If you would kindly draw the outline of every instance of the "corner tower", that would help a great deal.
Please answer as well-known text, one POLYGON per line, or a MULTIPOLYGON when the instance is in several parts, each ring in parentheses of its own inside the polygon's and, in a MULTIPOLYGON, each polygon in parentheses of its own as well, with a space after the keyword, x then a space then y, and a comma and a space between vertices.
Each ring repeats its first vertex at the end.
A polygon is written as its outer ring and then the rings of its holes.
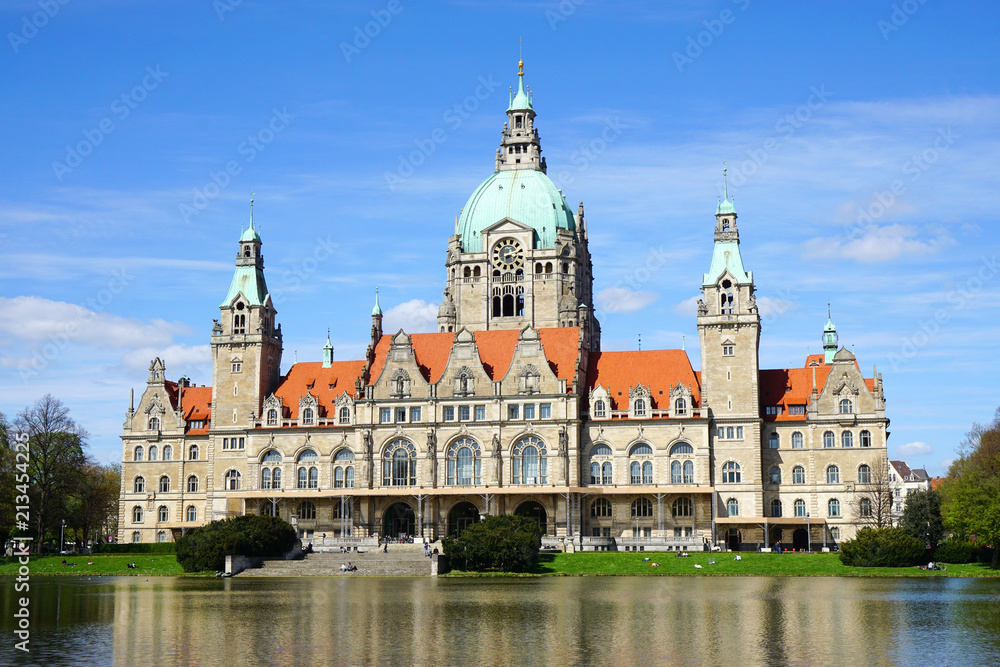
POLYGON ((456 221, 454 234, 449 240, 446 262, 447 281, 444 297, 438 313, 438 331, 506 329, 565 327, 583 327, 588 349, 599 349, 599 326, 594 315, 592 269, 582 202, 574 214, 562 193, 546 174, 547 168, 541 149, 533 100, 524 81, 523 60, 519 64, 517 93, 511 95, 492 174, 474 191, 456 221))
POLYGON ((254 227, 251 215, 251 225, 241 236, 234 275, 228 292, 220 307, 220 318, 214 321, 211 341, 213 368, 212 429, 245 429, 253 418, 259 418, 262 400, 278 387, 282 348, 281 328, 276 322, 276 312, 266 285, 260 237, 254 227))

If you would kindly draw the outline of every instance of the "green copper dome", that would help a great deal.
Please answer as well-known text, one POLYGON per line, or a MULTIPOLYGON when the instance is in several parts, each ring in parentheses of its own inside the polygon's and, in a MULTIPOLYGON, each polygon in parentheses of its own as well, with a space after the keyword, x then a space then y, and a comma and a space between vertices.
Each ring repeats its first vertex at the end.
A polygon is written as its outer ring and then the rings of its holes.
POLYGON ((549 178, 542 172, 529 169, 496 172, 484 181, 474 192, 467 202, 459 219, 458 229, 463 252, 483 252, 482 232, 505 218, 509 218, 535 230, 535 247, 540 248, 554 248, 557 229, 576 230, 575 221, 565 199, 549 178))
POLYGON ((735 209, 733 203, 729 200, 727 195, 727 199, 720 201, 717 208, 716 215, 735 214, 735 209))
POLYGON ((239 242, 253 242, 251 241, 261 242, 261 238, 254 228, 252 224, 243 232, 239 242))

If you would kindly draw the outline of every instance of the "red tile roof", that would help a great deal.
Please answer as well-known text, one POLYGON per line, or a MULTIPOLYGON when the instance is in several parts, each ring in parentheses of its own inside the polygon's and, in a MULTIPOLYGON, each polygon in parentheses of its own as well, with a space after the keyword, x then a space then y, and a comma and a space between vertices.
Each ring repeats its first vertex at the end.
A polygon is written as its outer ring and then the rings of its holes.
POLYGON ((189 429, 188 433, 207 433, 211 416, 212 387, 183 387, 182 392, 182 407, 184 411, 184 417, 186 421, 200 420, 204 423, 201 429, 189 429))
MULTIPOLYGON (((520 332, 515 330, 474 331, 474 339, 485 370, 492 380, 498 381, 504 377, 511 363, 520 332)), ((563 328, 539 329, 539 336, 549 364, 558 378, 572 383, 578 352, 579 330, 571 327, 563 328)), ((435 383, 441 379, 451 354, 455 333, 410 334, 412 347, 422 374, 428 382, 435 383)), ((391 344, 393 336, 385 333, 377 344, 369 381, 374 383, 382 373, 391 344)))
POLYGON ((592 389, 600 385, 609 391, 614 409, 623 409, 627 408, 630 389, 640 384, 644 385, 652 391, 652 408, 663 409, 669 407, 669 392, 678 382, 689 387, 693 395, 694 408, 700 406, 700 383, 685 350, 649 350, 641 351, 600 352, 591 356, 586 389, 592 389))
MULTIPOLYGON (((796 415, 790 414, 789 407, 793 405, 809 405, 813 384, 813 368, 815 368, 815 380, 818 393, 823 391, 833 366, 825 363, 823 354, 807 355, 804 368, 778 369, 764 369, 759 372, 761 411, 767 421, 804 421, 808 416, 804 414, 796 415), (765 410, 766 406, 782 406, 780 415, 766 415, 765 410)), ((875 378, 864 378, 865 384, 869 391, 875 391, 875 378)))
POLYGON ((295 420, 298 416, 299 401, 308 392, 318 399, 319 405, 325 408, 325 416, 333 416, 336 399, 345 391, 350 397, 355 397, 355 381, 361 374, 364 364, 361 360, 333 362, 330 368, 323 368, 322 362, 301 362, 293 365, 275 393, 282 401, 288 415, 295 420))

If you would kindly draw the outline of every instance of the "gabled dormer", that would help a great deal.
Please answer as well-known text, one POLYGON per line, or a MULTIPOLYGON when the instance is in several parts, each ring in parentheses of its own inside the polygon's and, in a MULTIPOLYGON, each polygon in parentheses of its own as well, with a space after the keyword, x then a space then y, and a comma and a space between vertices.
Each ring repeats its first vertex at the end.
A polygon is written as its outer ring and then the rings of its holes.
POLYGON ((652 399, 650 389, 642 384, 640 384, 630 388, 628 413, 630 419, 640 419, 649 418, 652 413, 652 399))
POLYGON ((555 394, 564 391, 564 383, 559 380, 549 365, 538 331, 530 327, 525 327, 520 333, 510 366, 501 381, 501 395, 518 395, 555 394))
POLYGON ((612 400, 609 391, 600 384, 591 389, 589 396, 589 415, 591 420, 607 420, 611 418, 613 407, 612 400))

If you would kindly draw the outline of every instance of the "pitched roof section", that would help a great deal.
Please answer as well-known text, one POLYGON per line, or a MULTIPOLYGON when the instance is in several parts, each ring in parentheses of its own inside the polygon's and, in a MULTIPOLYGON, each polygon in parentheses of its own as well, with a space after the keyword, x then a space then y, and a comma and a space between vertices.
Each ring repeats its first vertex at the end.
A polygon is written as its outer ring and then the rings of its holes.
MULTIPOLYGON (((804 421, 808 416, 804 414, 796 415, 790 413, 789 407, 793 405, 805 406, 809 404, 813 380, 813 371, 815 367, 817 389, 821 393, 832 369, 831 365, 823 364, 813 367, 809 366, 807 361, 807 366, 803 368, 760 370, 759 375, 759 388, 762 408, 768 406, 778 406, 782 408, 779 415, 766 415, 767 421, 804 421)), ((811 355, 810 359, 815 356, 822 360, 822 355, 811 355)))
POLYGON ((701 406, 700 383, 685 350, 649 350, 643 351, 601 352, 591 355, 587 383, 588 390, 601 386, 608 390, 615 410, 627 408, 630 389, 640 384, 650 388, 653 408, 663 409, 669 405, 670 390, 679 383, 689 387, 693 396, 694 407, 701 406))
MULTIPOLYGON (((500 381, 509 369, 520 334, 519 330, 474 331, 474 338, 485 370, 493 381, 500 381)), ((550 366, 558 378, 572 383, 577 359, 579 342, 579 330, 574 327, 539 329, 540 339, 550 366)), ((452 350, 455 333, 439 333, 414 334, 410 336, 417 363, 425 380, 431 383, 437 383, 443 374, 452 350)), ((385 333, 377 344, 369 381, 374 381, 380 376, 384 368, 393 336, 385 333)))
POLYGON ((299 400, 309 393, 316 397, 320 406, 325 407, 327 416, 332 416, 337 398, 344 392, 355 399, 355 381, 362 373, 364 360, 334 361, 329 368, 324 368, 322 362, 302 362, 294 364, 274 394, 281 399, 289 418, 298 419, 299 400))
POLYGON ((212 394, 212 387, 182 387, 182 407, 184 411, 184 418, 188 421, 199 420, 203 422, 203 427, 199 429, 189 429, 188 433, 207 433, 210 426, 212 394))

